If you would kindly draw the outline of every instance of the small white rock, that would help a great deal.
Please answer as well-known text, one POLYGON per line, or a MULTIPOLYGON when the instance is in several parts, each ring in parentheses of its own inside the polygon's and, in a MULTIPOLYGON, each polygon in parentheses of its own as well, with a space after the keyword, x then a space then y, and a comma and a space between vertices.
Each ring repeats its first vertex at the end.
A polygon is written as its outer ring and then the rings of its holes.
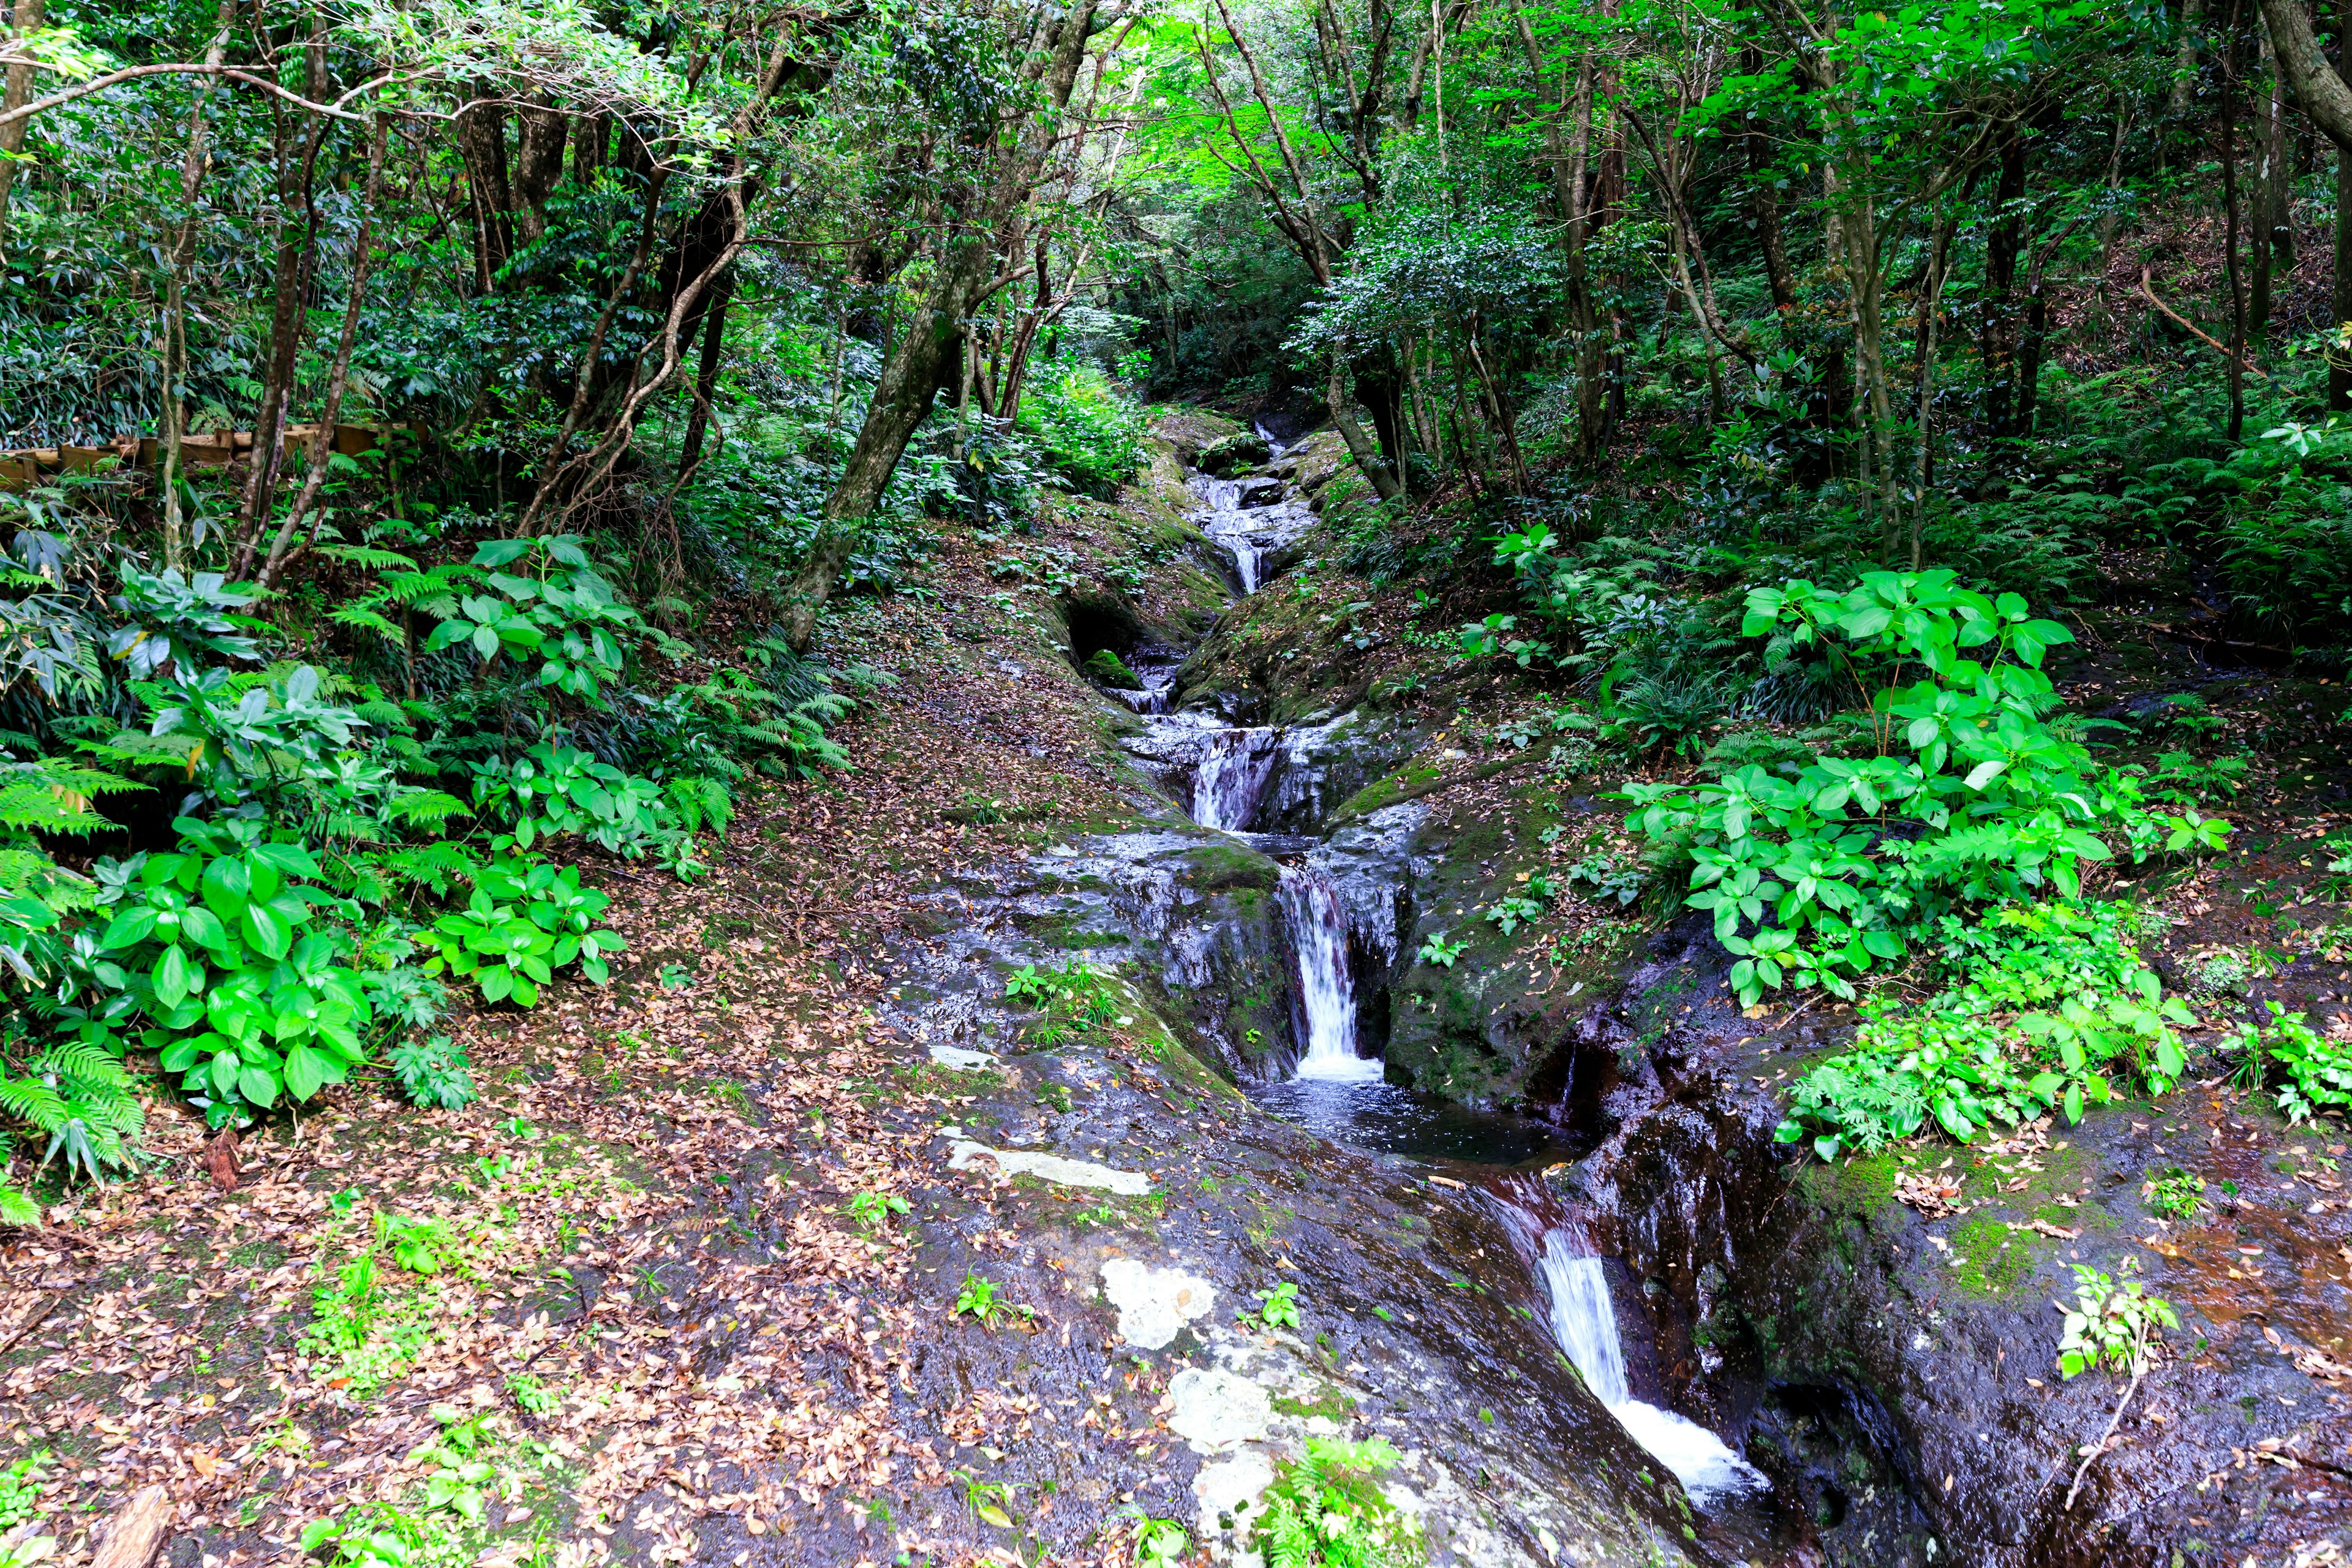
POLYGON ((1188 1440, 1194 1451, 1204 1455, 1229 1451, 1243 1443, 1264 1438, 1271 1427, 1273 1411, 1267 1392, 1256 1383, 1225 1369, 1186 1368, 1172 1380, 1168 1390, 1174 1405, 1167 1420, 1170 1429, 1188 1440))
POLYGON ((1106 1297, 1119 1312, 1119 1331, 1126 1342, 1145 1349, 1158 1350, 1171 1343, 1187 1322, 1207 1313, 1214 1303, 1215 1287, 1209 1281, 1174 1268, 1151 1267, 1129 1258, 1113 1258, 1102 1264, 1101 1278, 1106 1297))

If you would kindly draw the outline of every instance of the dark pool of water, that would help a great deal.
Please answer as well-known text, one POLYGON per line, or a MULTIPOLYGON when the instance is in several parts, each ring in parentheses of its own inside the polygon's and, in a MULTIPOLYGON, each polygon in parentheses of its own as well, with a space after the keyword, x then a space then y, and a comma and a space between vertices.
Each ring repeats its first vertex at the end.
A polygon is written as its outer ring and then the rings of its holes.
POLYGON ((1556 1129, 1523 1117, 1476 1110, 1391 1084, 1300 1079, 1244 1086, 1250 1099, 1268 1112, 1339 1144, 1368 1152, 1506 1166, 1577 1158, 1578 1152, 1563 1144, 1556 1129))

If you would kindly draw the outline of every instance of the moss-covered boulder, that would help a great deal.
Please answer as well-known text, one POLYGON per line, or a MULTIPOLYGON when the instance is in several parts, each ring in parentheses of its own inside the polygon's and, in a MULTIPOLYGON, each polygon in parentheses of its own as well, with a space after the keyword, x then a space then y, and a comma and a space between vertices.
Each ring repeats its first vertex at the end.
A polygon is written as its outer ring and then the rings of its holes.
POLYGON ((1085 659, 1081 668, 1089 679, 1103 686, 1122 689, 1141 690, 1144 683, 1116 652, 1106 647, 1096 651, 1085 659))
POLYGON ((1272 455, 1268 442, 1254 432, 1244 432, 1225 437, 1209 444, 1200 451, 1196 465, 1202 471, 1219 478, 1230 478, 1261 468, 1270 460, 1272 455))

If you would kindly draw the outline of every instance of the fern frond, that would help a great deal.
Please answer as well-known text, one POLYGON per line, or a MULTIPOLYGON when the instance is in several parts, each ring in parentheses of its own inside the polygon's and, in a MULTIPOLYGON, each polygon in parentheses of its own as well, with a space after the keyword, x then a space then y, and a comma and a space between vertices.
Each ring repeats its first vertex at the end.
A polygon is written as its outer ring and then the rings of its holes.
POLYGON ((42 1134, 56 1134, 70 1118, 66 1103, 54 1089, 36 1079, 0 1079, 0 1112, 29 1124, 42 1134))
POLYGON ((55 1044, 29 1064, 31 1071, 54 1075, 67 1081, 67 1089, 76 1098, 83 1098, 94 1089, 128 1089, 131 1081, 121 1061, 102 1047, 83 1039, 69 1039, 55 1044))
POLYGON ((406 823, 436 826, 457 816, 473 816, 470 807, 456 797, 441 791, 419 790, 401 795, 387 804, 388 815, 406 823))
POLYGON ((373 611, 359 605, 350 605, 333 612, 331 617, 335 623, 355 629, 371 631, 396 645, 404 644, 404 635, 399 626, 373 611))
POLYGON ((410 572, 416 571, 416 563, 409 557, 397 552, 366 546, 345 544, 324 544, 314 547, 313 554, 378 571, 396 569, 410 572))

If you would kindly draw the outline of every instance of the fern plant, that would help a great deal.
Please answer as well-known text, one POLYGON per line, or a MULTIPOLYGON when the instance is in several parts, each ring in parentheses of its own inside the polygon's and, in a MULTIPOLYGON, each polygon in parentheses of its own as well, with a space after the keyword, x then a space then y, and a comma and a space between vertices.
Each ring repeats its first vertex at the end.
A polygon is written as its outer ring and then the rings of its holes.
POLYGON ((105 1026, 84 1016, 78 1020, 46 997, 35 997, 31 1023, 71 1022, 70 1032, 45 1040, 18 1029, 0 1047, 0 1112, 24 1123, 47 1142, 41 1163, 43 1169, 61 1156, 68 1173, 78 1170, 100 1181, 111 1170, 136 1169, 135 1143, 144 1128, 143 1109, 122 1060, 123 1043, 105 1026))

